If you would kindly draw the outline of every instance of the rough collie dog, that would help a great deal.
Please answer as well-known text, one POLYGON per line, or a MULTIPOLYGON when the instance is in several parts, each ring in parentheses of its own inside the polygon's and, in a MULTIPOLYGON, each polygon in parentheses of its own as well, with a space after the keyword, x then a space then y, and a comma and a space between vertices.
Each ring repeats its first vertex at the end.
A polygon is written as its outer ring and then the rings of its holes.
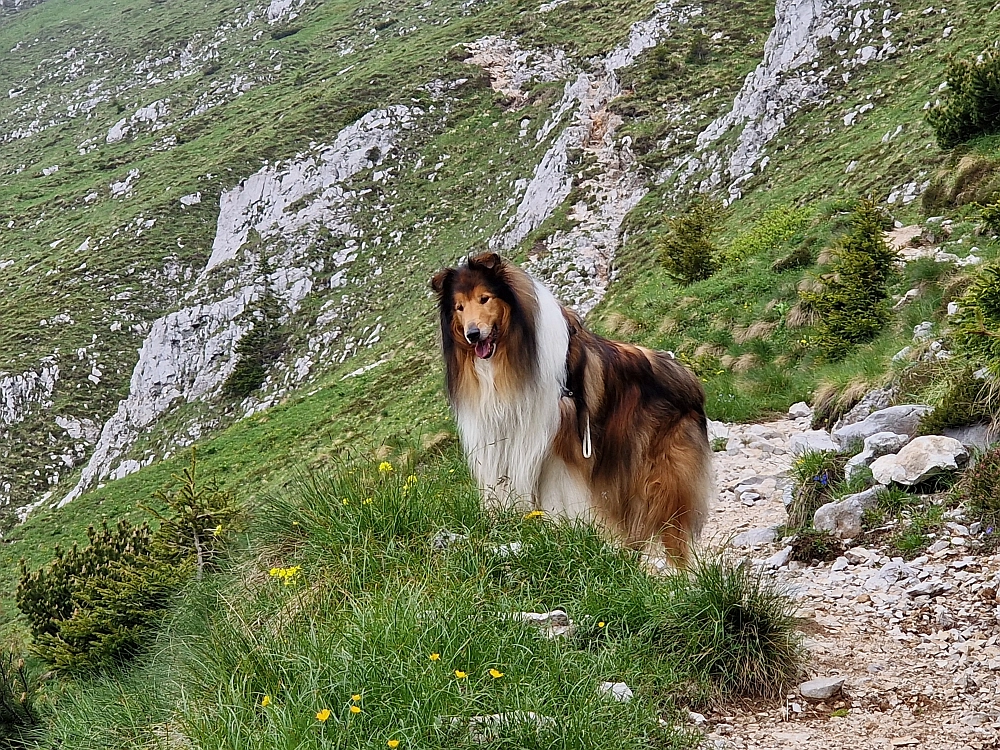
POLYGON ((465 264, 438 272, 430 282, 438 298, 448 394, 470 469, 487 501, 599 521, 624 543, 657 555, 665 551, 677 563, 687 558, 691 542, 701 529, 711 488, 711 452, 707 436, 703 389, 699 381, 668 354, 605 339, 587 330, 578 315, 560 305, 550 291, 515 265, 492 253, 470 257, 465 264))

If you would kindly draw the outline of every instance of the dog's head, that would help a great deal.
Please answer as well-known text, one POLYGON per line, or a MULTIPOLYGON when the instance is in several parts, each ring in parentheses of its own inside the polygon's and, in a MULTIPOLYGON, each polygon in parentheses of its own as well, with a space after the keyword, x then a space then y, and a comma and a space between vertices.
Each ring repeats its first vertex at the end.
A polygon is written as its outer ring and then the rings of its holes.
POLYGON ((503 340, 509 324, 513 300, 513 292, 507 279, 507 263, 496 253, 485 253, 469 257, 467 263, 456 268, 443 269, 432 278, 431 287, 438 296, 443 335, 450 337, 459 348, 473 351, 476 357, 486 360, 492 357, 503 340))

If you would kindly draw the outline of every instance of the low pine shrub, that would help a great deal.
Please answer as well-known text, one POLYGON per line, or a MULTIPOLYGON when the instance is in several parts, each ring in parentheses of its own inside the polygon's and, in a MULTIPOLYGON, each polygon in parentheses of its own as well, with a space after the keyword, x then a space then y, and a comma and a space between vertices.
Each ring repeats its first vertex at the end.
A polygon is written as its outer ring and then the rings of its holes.
POLYGON ((718 231, 721 218, 721 203, 715 200, 704 198, 692 204, 686 212, 670 220, 668 235, 660 242, 659 251, 661 261, 671 278, 680 283, 687 284, 709 278, 718 268, 718 251, 713 238, 718 231))
POLYGON ((722 557, 697 560, 688 575, 679 575, 677 587, 666 608, 660 634, 665 647, 677 651, 698 671, 706 675, 723 695, 731 697, 775 697, 800 674, 804 656, 800 636, 795 626, 795 605, 782 591, 747 560, 738 563, 722 557))
POLYGON ((953 341, 957 350, 975 362, 984 364, 995 376, 1000 374, 1000 265, 993 265, 982 269, 973 283, 958 301, 958 313, 952 318, 953 330, 953 341))
POLYGON ((94 672, 130 661, 146 645, 185 582, 208 566, 216 563, 236 517, 229 495, 196 485, 196 465, 193 453, 191 465, 178 479, 181 489, 171 493, 157 493, 168 509, 168 515, 158 514, 162 524, 154 533, 146 522, 136 527, 123 520, 115 527, 87 528, 88 545, 81 548, 75 544, 68 552, 56 547, 56 558, 46 567, 29 573, 23 558, 20 563, 20 581, 16 591, 16 604, 28 620, 33 652, 57 670, 72 673, 94 672))
POLYGON ((982 231, 1000 235, 1000 200, 993 202, 981 207, 980 219, 982 231))
POLYGON ((35 705, 38 695, 39 684, 37 678, 28 668, 24 659, 16 656, 12 650, 6 649, 0 653, 0 746, 7 748, 24 748, 35 746, 30 741, 34 734, 33 730, 39 725, 40 717, 35 705))
POLYGON ((831 361, 841 359, 857 344, 872 340, 879 334, 889 317, 888 283, 893 274, 898 253, 889 246, 882 234, 887 218, 873 197, 859 201, 854 213, 852 231, 840 241, 835 251, 835 262, 831 272, 823 277, 820 291, 800 291, 801 300, 815 311, 818 317, 816 342, 824 358, 831 361))
POLYGON ((1000 132, 1000 56, 991 50, 972 60, 953 60, 946 71, 948 87, 944 100, 928 111, 926 117, 941 149, 950 149, 975 137, 1000 132))

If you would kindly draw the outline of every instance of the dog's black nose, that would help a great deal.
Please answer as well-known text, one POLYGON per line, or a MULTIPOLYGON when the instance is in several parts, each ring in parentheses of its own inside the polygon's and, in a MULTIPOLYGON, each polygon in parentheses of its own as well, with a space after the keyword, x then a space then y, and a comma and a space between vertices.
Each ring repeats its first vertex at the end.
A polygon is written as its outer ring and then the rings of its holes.
POLYGON ((474 344, 478 342, 481 336, 480 330, 475 326, 470 326, 466 331, 466 337, 469 343, 474 344))

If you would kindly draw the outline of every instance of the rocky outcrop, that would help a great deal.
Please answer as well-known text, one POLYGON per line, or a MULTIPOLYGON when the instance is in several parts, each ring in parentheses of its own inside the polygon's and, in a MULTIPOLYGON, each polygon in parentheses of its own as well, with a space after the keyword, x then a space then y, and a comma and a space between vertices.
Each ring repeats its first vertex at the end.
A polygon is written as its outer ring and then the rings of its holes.
POLYGON ((614 134, 623 121, 607 107, 621 92, 617 71, 632 64, 639 54, 670 33, 672 25, 684 23, 701 9, 683 8, 673 0, 658 5, 650 18, 632 25, 629 39, 594 66, 596 72, 579 73, 575 80, 567 83, 561 101, 554 107, 552 117, 536 132, 536 140, 541 143, 559 128, 563 128, 544 155, 530 178, 514 213, 501 232, 491 239, 491 245, 507 251, 517 246, 529 233, 539 227, 568 196, 573 186, 570 152, 579 149, 593 157, 599 166, 595 176, 577 185, 586 198, 572 209, 570 217, 577 225, 567 232, 558 232, 545 243, 545 253, 530 253, 526 268, 558 289, 560 298, 585 315, 600 301, 610 280, 622 221, 648 191, 644 179, 635 172, 635 161, 627 138, 619 145, 614 134))
POLYGON ((900 435, 890 432, 880 432, 865 438, 863 451, 849 459, 844 469, 846 477, 850 480, 857 473, 870 466, 874 460, 882 456, 895 453, 905 446, 910 439, 908 435, 900 435))
POLYGON ((177 402, 192 401, 213 395, 235 366, 233 354, 236 345, 252 324, 246 314, 253 302, 269 289, 291 313, 313 289, 313 276, 325 267, 342 268, 355 261, 357 240, 351 239, 329 257, 311 258, 310 254, 318 229, 347 239, 360 233, 352 222, 355 195, 346 182, 361 170, 381 165, 401 132, 412 127, 420 111, 400 106, 371 112, 341 131, 333 144, 286 164, 267 166, 221 196, 219 217, 211 257, 185 298, 186 306, 155 321, 142 345, 131 379, 129 393, 103 427, 101 435, 76 487, 59 502, 63 506, 105 477, 119 478, 141 467, 135 460, 121 460, 140 433, 177 402), (255 246, 245 247, 252 231, 279 253, 268 259, 273 271, 266 277, 261 273, 260 250, 255 246), (212 290, 221 286, 222 295, 212 290))
POLYGON ((726 186, 730 201, 742 197, 741 185, 753 177, 756 170, 766 167, 765 147, 803 106, 819 102, 828 89, 830 78, 836 74, 849 81, 851 70, 872 60, 883 59, 897 51, 887 24, 899 18, 886 2, 883 13, 880 8, 862 8, 862 0, 777 0, 775 7, 775 25, 765 44, 763 59, 754 71, 747 76, 729 111, 711 123, 698 135, 695 154, 682 159, 665 173, 663 179, 678 174, 683 184, 699 173, 708 173, 700 184, 701 190, 726 186), (838 63, 819 65, 824 47, 836 49, 838 63), (739 130, 734 145, 719 146, 731 132, 739 130))
POLYGON ((0 425, 10 425, 23 421, 30 410, 34 408, 48 408, 59 376, 59 367, 53 360, 42 365, 37 371, 31 370, 15 375, 0 372, 0 425))
POLYGON ((881 493, 885 491, 885 487, 877 486, 862 492, 848 496, 838 501, 825 504, 814 513, 813 526, 820 531, 829 531, 841 539, 854 539, 862 532, 862 519, 865 511, 875 506, 881 493))

